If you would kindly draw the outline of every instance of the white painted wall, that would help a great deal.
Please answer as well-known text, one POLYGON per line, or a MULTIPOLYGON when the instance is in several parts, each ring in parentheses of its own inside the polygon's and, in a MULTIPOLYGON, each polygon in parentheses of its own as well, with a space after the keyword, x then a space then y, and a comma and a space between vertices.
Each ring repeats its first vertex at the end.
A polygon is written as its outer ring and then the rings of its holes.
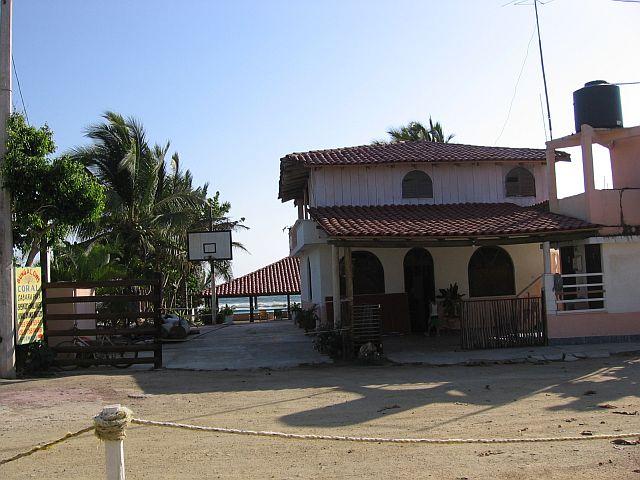
POLYGON ((607 312, 614 313, 640 312, 640 284, 639 280, 640 266, 640 242, 602 243, 602 264, 605 282, 606 296, 605 307, 607 312))
POLYGON ((534 173, 537 197, 506 197, 504 181, 507 173, 518 164, 511 163, 481 163, 471 164, 419 164, 315 167, 311 172, 309 182, 310 206, 416 204, 444 204, 474 202, 510 202, 525 206, 543 201, 548 198, 545 170, 545 166, 540 164, 520 164, 534 173), (431 177, 433 184, 433 199, 402 199, 402 179, 410 170, 422 170, 431 177))
MULTIPOLYGON (((331 248, 327 245, 315 245, 301 255, 302 300, 306 302, 312 301, 321 305, 325 298, 332 296, 331 257, 331 248), (308 287, 307 264, 306 260, 307 256, 311 259, 313 299, 307 297, 308 287)), ((468 280, 468 263, 476 247, 444 247, 427 249, 433 258, 436 288, 436 294, 439 288, 446 288, 449 284, 457 282, 462 293, 468 298, 469 289, 468 280)), ((510 255, 514 264, 516 289, 517 294, 543 273, 543 260, 540 245, 536 244, 507 245, 503 247, 510 255)), ((355 250, 363 250, 372 252, 377 256, 383 266, 385 278, 385 293, 401 293, 405 291, 404 282, 404 258, 409 248, 360 248, 355 250)), ((532 295, 539 295, 541 282, 537 282, 530 291, 532 295)))

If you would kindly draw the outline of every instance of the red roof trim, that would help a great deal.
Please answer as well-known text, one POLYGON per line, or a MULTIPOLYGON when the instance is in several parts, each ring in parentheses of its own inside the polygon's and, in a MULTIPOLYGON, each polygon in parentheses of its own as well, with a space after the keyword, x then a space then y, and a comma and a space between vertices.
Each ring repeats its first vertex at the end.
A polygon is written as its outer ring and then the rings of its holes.
POLYGON ((329 236, 336 237, 419 237, 444 238, 536 234, 591 230, 596 230, 598 226, 570 217, 542 211, 536 208, 523 207, 510 203, 468 203, 464 204, 360 206, 322 207, 310 209, 310 215, 329 236))
MULTIPOLYGON (((283 163, 289 161, 309 166, 404 163, 476 162, 493 161, 534 162, 546 162, 546 150, 529 148, 497 147, 422 141, 412 141, 383 144, 376 144, 294 153, 289 154, 282 158, 283 163)), ((561 151, 556 151, 556 160, 569 160, 571 155, 561 151)))
MULTIPOLYGON (((216 287, 216 293, 218 297, 239 297, 273 295, 296 295, 300 293, 300 285, 299 262, 297 258, 293 257, 288 257, 243 276, 237 278, 216 287)), ((202 294, 204 296, 211 296, 211 289, 205 289, 202 294)))

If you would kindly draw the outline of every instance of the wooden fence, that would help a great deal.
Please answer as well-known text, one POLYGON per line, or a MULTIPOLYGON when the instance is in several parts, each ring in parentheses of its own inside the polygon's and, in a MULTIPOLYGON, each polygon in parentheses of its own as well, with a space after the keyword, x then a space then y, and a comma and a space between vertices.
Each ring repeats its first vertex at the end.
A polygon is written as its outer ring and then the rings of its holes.
POLYGON ((481 349, 545 345, 547 337, 546 332, 546 324, 543 309, 543 301, 541 297, 525 297, 521 298, 475 300, 461 301, 461 345, 463 349, 481 349))
POLYGON ((111 365, 124 368, 134 364, 153 364, 154 368, 162 368, 161 316, 162 282, 159 275, 150 280, 118 280, 94 282, 51 282, 43 285, 44 339, 56 354, 56 362, 61 368, 96 365, 111 365))

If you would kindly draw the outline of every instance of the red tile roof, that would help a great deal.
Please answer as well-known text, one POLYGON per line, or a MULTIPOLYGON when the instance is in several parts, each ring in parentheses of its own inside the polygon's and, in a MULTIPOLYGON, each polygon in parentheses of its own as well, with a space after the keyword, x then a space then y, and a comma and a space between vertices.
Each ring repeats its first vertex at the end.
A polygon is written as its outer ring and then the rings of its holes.
MULTIPOLYGON (((226 283, 216 287, 216 293, 218 297, 243 297, 252 296, 298 294, 300 293, 300 285, 299 262, 297 258, 293 257, 286 257, 286 258, 243 276, 234 279, 226 283)), ((203 296, 211 296, 211 290, 206 288, 203 292, 203 296)))
MULTIPOLYGON (((316 166, 330 166, 420 163, 506 162, 546 162, 546 149, 495 147, 422 141, 412 141, 383 144, 376 144, 287 154, 280 162, 279 198, 283 201, 300 198, 307 182, 309 168, 316 166)), ((570 160, 570 155, 561 151, 556 151, 556 161, 570 160)))
MULTIPOLYGON (((390 163, 457 162, 500 161, 525 161, 546 162, 546 149, 495 147, 422 141, 404 142, 367 145, 289 154, 282 159, 301 163, 308 166, 323 165, 383 164, 390 163)), ((556 155, 557 160, 570 159, 569 154, 557 150, 556 155)))
POLYGON ((468 203, 464 204, 414 205, 360 206, 322 207, 310 209, 310 216, 332 237, 437 237, 442 238, 509 235, 596 230, 597 226, 574 218, 547 212, 531 207, 523 207, 510 203, 468 203))

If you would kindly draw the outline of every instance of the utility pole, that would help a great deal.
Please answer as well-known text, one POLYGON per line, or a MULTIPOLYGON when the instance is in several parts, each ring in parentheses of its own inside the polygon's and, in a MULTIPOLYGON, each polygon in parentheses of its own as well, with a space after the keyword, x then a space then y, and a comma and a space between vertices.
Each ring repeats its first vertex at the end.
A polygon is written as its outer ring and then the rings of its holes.
MULTIPOLYGON (((215 325, 216 321, 217 307, 216 286, 215 275, 215 261, 211 258, 209 259, 210 269, 211 307, 212 325, 215 325)), ((213 206, 211 201, 209 201, 209 209, 210 231, 214 231, 213 214, 213 206)))
MULTIPOLYGON (((2 187, 2 179, 0 176, 0 378, 15 378, 15 315, 13 275, 13 248, 10 195, 8 191, 2 187)), ((11 61, 12 43, 12 0, 1 0, 0 19, 0 167, 4 162, 6 154, 7 132, 7 125, 12 106, 12 65, 11 61)))
POLYGON ((545 69, 543 55, 539 22, 538 11, 537 5, 539 0, 533 0, 534 7, 536 20, 536 27, 538 39, 539 46, 539 50, 541 65, 543 80, 546 102, 547 113, 550 139, 553 139, 552 127, 548 93, 545 69))

